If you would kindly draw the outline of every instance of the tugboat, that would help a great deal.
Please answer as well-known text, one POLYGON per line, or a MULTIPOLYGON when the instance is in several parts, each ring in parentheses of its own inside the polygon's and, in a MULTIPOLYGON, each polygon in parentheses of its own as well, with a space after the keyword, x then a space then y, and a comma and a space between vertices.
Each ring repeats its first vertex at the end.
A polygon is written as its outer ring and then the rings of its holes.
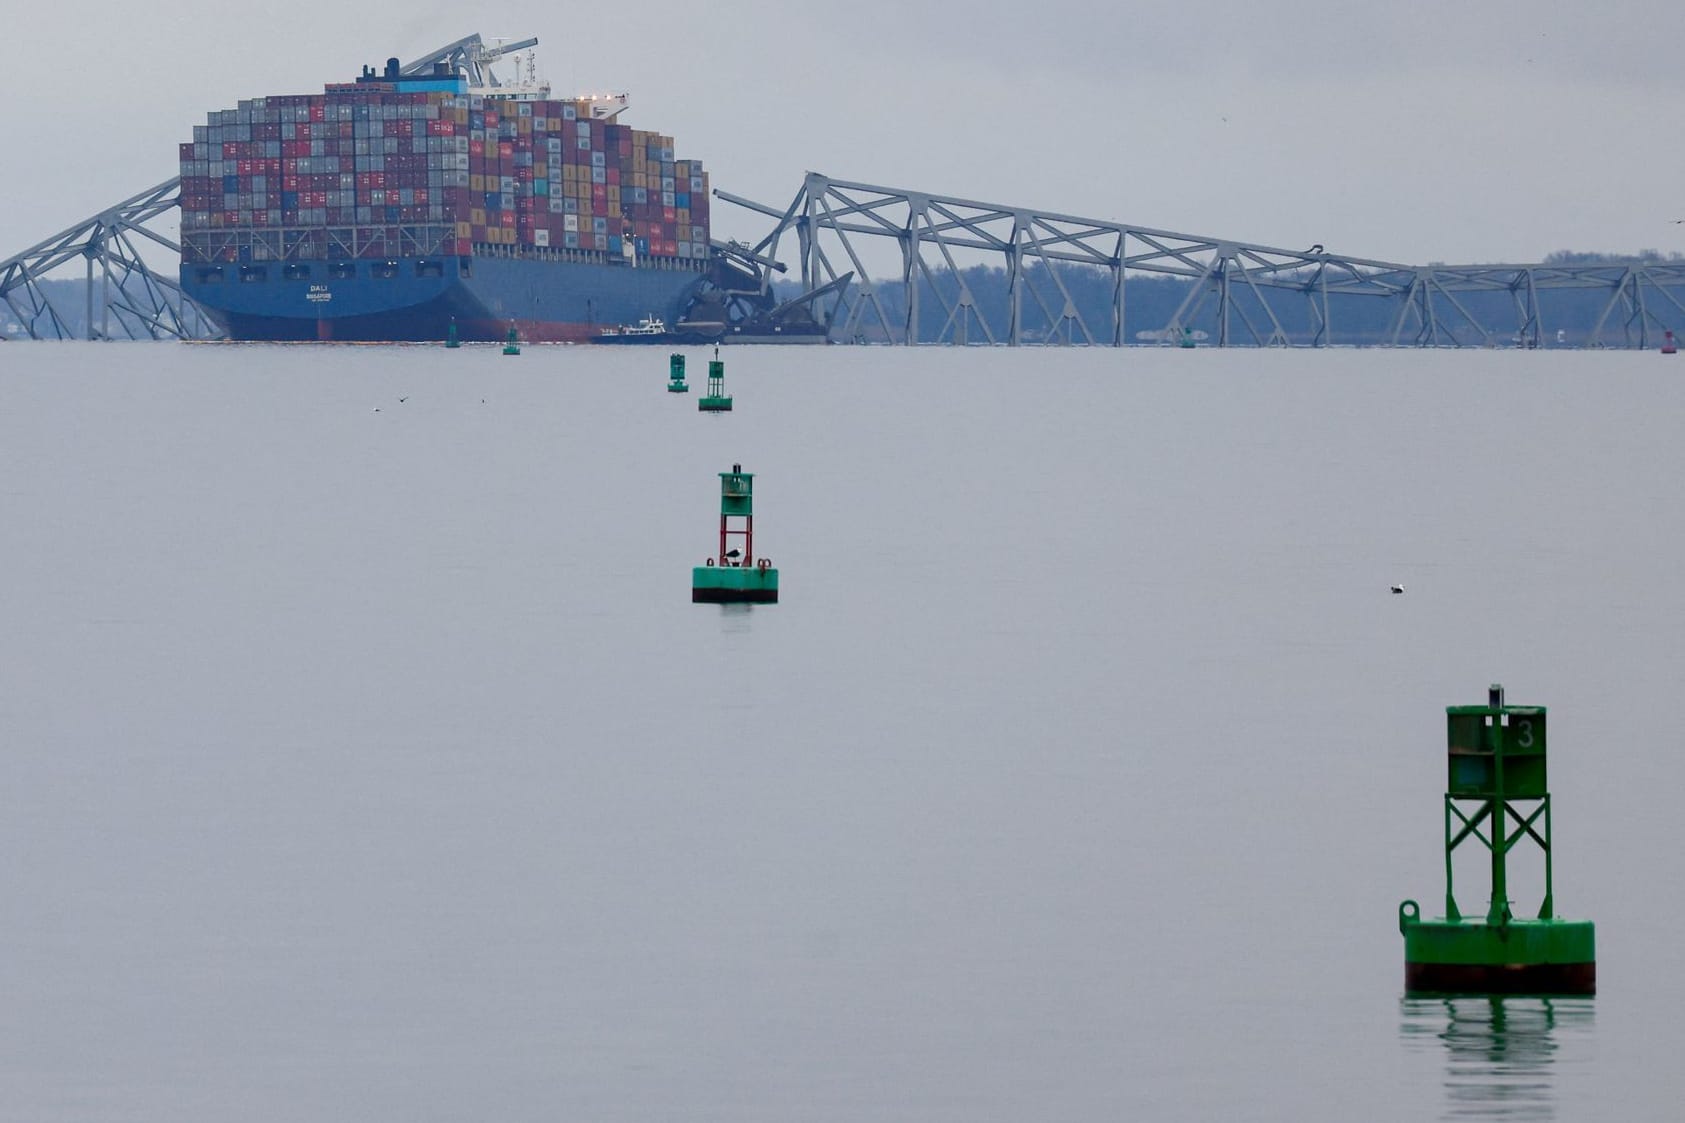
POLYGON ((601 343, 626 342, 650 342, 652 337, 664 337, 668 332, 663 319, 650 314, 643 317, 638 324, 611 328, 598 335, 593 341, 601 343))
MULTIPOLYGON (((718 342, 719 331, 709 333, 683 323, 671 330, 662 318, 650 314, 642 318, 638 324, 611 328, 593 337, 592 342, 602 344, 702 344, 718 342)), ((717 329, 723 325, 705 325, 717 329)))

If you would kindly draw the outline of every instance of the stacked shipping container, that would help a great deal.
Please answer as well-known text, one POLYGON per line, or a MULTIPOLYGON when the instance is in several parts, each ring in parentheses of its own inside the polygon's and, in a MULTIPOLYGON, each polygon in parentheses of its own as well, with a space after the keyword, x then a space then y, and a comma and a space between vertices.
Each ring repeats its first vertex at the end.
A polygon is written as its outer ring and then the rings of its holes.
POLYGON ((259 98, 210 115, 180 149, 183 262, 291 262, 467 256, 477 253, 616 264, 657 259, 661 267, 700 269, 708 254, 708 178, 699 161, 677 160, 672 138, 595 118, 591 101, 522 100, 439 90, 404 92, 399 84, 367 81, 327 87, 322 95, 259 98))

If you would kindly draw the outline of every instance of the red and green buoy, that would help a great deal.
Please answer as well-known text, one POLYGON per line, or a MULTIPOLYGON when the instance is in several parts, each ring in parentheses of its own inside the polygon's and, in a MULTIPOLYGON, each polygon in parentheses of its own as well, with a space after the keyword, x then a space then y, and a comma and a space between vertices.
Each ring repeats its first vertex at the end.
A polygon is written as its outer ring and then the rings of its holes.
POLYGON ((1405 941, 1405 989, 1409 993, 1595 994, 1595 935, 1592 921, 1562 919, 1555 915, 1552 878, 1551 799, 1546 781, 1546 708, 1505 705, 1502 686, 1493 685, 1486 706, 1448 706, 1448 779, 1444 802, 1446 892, 1444 917, 1426 921, 1417 902, 1408 899, 1399 906, 1399 925, 1405 941), (1457 846, 1472 841, 1484 846, 1490 855, 1491 889, 1488 911, 1483 919, 1462 916, 1453 892, 1452 859, 1457 846), (1529 839, 1544 852, 1544 898, 1536 917, 1513 916, 1508 895, 1507 859, 1512 848, 1529 839))
POLYGON ((718 554, 693 570, 692 603, 776 603, 778 599, 778 572, 767 558, 755 557, 753 538, 753 474, 743 472, 740 464, 733 464, 731 471, 720 473, 721 493, 718 554))
POLYGON ((707 394, 698 400, 699 410, 705 412, 720 412, 731 411, 733 407, 732 398, 725 394, 723 385, 724 371, 724 363, 719 358, 719 352, 716 346, 713 360, 709 361, 707 394))
POLYGON ((670 358, 670 379, 667 387, 668 393, 689 393, 689 387, 685 380, 685 368, 686 362, 685 355, 681 353, 671 353, 670 358))

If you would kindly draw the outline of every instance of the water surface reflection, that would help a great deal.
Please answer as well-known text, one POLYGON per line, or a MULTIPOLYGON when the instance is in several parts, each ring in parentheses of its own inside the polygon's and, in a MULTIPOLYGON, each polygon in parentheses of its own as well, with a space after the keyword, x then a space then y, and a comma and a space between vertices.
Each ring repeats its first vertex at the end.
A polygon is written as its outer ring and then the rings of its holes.
POLYGON ((1446 1104, 1443 1119, 1549 1120, 1556 1118, 1558 1055, 1565 1037, 1590 1031, 1595 1011, 1593 999, 1501 996, 1468 996, 1464 997, 1406 998, 1401 1003, 1400 1037, 1409 1049, 1444 1048, 1446 1104))

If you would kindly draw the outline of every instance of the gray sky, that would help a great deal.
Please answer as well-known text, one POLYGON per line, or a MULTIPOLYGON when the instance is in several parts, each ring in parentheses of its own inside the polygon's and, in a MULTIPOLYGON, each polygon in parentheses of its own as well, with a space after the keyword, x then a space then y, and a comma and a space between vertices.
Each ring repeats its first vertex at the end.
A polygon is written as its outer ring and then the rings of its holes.
MULTIPOLYGON (((540 37, 540 68, 559 91, 625 89, 634 96, 628 122, 675 135, 681 156, 704 159, 717 187, 782 205, 797 191, 803 171, 1294 248, 1320 241, 1332 251, 1411 262, 1533 260, 1555 249, 1685 251, 1684 154, 1673 128, 1685 83, 1675 5, 1639 0, 1565 6, 1498 0, 1383 5, 1327 2, 1098 4, 1061 0, 960 5, 874 0, 827 6, 736 0, 631 3, 595 8, 516 0, 479 9, 436 2, 354 4, 308 0, 258 7, 192 0, 154 5, 6 3, 11 110, 0 116, 0 143, 12 181, 0 217, 0 257, 175 172, 175 147, 207 110, 265 94, 313 92, 393 53, 406 59, 468 33, 540 37)), ((742 237, 762 227, 722 206, 715 229, 742 237)))

